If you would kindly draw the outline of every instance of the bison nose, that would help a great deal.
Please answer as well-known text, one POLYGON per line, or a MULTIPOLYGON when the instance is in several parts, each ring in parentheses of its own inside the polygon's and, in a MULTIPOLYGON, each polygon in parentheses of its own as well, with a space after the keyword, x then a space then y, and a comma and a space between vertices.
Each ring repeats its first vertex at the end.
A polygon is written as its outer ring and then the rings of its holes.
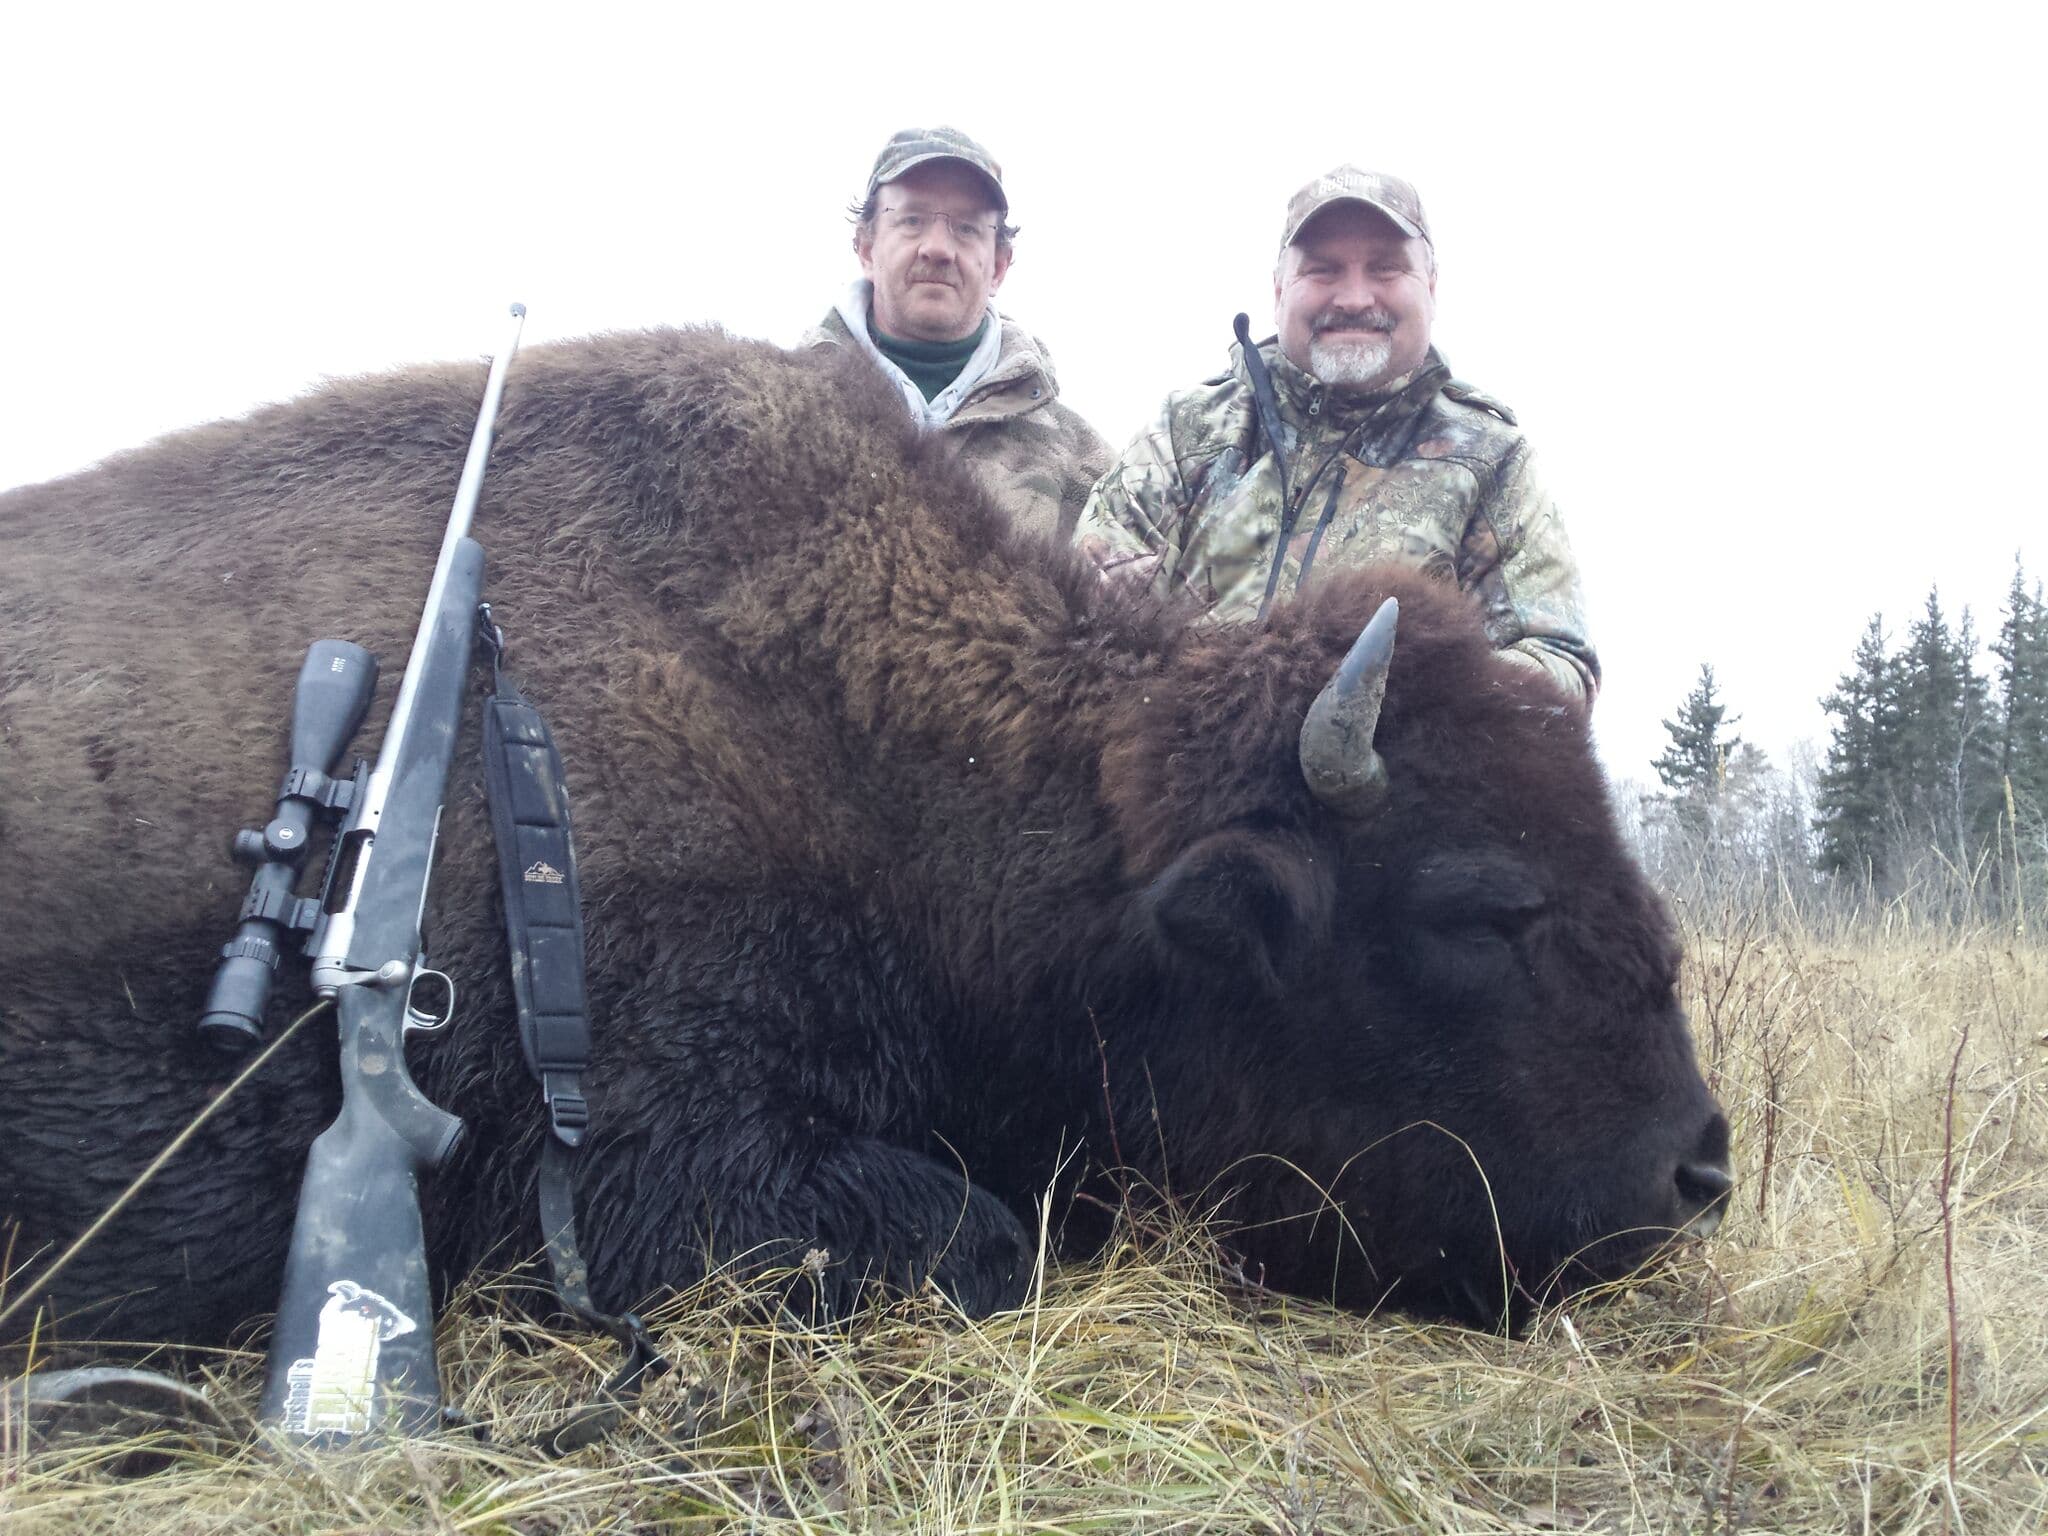
POLYGON ((1680 1230, 1689 1235, 1703 1238, 1711 1236, 1719 1225, 1734 1181, 1725 1161, 1698 1161, 1681 1162, 1676 1171, 1676 1184, 1681 1203, 1682 1224, 1680 1230))

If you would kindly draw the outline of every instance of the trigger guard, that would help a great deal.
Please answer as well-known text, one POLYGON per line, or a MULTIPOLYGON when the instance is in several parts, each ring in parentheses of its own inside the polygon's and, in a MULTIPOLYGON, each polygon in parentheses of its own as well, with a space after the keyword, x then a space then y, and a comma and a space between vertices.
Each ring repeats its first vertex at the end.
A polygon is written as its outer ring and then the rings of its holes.
POLYGON ((444 973, 423 966, 414 972, 408 990, 404 1027, 407 1032, 431 1033, 443 1028, 454 1015, 456 992, 453 980, 444 973), (412 1003, 413 990, 426 978, 437 982, 445 991, 446 1011, 438 1016, 422 1013, 412 1003))

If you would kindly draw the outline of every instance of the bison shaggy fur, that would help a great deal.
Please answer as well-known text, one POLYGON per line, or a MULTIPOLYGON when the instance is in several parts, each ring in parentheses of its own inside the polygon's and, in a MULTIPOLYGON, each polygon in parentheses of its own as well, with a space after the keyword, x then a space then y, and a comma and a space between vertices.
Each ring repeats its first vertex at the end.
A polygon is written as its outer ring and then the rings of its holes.
MULTIPOLYGON (((938 1286, 974 1313, 1024 1296, 1041 1213, 1083 1243, 1093 1205, 1071 1197, 1108 1170, 1206 1213, 1271 1283, 1356 1306, 1392 1301, 1487 1320, 1546 1287, 1620 1273, 1710 1207, 1727 1142, 1676 1001, 1673 930, 1621 843, 1582 718, 1533 673, 1500 657, 1460 593, 1394 569, 1328 575, 1261 627, 1217 627, 1107 589, 1066 553, 1022 534, 856 358, 800 355, 702 330, 625 334, 529 350, 514 367, 476 527, 513 669, 564 745, 589 930, 594 1135, 576 1162, 576 1204, 598 1301, 620 1307, 723 1266, 789 1269, 829 1309, 851 1306, 869 1285, 938 1286), (1314 798, 1296 761, 1303 714, 1387 594, 1402 610, 1377 742, 1392 788, 1382 815, 1347 821, 1314 798)), ((316 634, 352 639, 384 658, 387 681, 357 750, 369 753, 409 646, 480 396, 481 370, 455 365, 338 383, 246 419, 189 431, 0 501, 0 1178, 17 1289, 103 1210, 221 1087, 231 1069, 195 1042, 193 1020, 246 885, 228 834, 269 814, 299 655, 316 634)), ((332 1034, 308 1029, 235 1095, 55 1282, 44 1300, 67 1334, 211 1340, 274 1304, 304 1152, 339 1103, 332 1034)), ((423 1090, 469 1122, 468 1142, 428 1188, 427 1230, 444 1275, 533 1253, 542 1108, 518 1049, 472 717, 451 788, 427 929, 431 957, 460 987, 452 1026, 411 1054, 423 1090)), ((280 980, 278 1018, 307 1001, 303 975, 280 980)))

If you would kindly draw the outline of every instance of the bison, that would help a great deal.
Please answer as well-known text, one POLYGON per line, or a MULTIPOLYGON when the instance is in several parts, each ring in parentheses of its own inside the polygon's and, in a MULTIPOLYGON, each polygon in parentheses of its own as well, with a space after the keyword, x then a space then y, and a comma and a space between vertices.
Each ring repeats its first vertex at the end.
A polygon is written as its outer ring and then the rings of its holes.
MULTIPOLYGON (((1213 1215, 1251 1271, 1294 1292, 1493 1322, 1537 1294, 1625 1272, 1678 1232, 1707 1230, 1727 1189, 1727 1128, 1695 1065, 1670 922, 1620 841, 1584 721, 1537 676, 1498 656, 1462 595, 1396 569, 1330 575, 1259 628, 1220 628, 1106 588, 1065 552, 1023 534, 854 358, 800 356, 706 330, 657 331, 536 348, 514 368, 477 526, 514 673, 552 720, 569 766, 589 928, 594 1136, 577 1161, 577 1209, 597 1300, 619 1307, 723 1265, 793 1274, 820 1307, 847 1309, 872 1286, 937 1286, 975 1314, 1024 1297, 1043 1199, 1079 1214, 1054 1226, 1085 1245, 1095 1204, 1073 1196, 1112 1176, 1213 1215), (1303 767, 1305 720, 1387 595, 1401 614, 1380 708, 1307 728, 1337 758, 1303 767)), ((243 420, 191 430, 0 502, 0 1185, 18 1289, 113 1199, 227 1078, 192 1026, 247 880, 227 854, 232 829, 268 816, 298 656, 318 634, 405 656, 477 406, 480 370, 449 366, 339 383, 243 420)), ((274 1303, 303 1155, 339 1099, 332 1038, 311 1030, 250 1081, 52 1286, 44 1302, 67 1336, 212 1340, 274 1303)), ((427 1193, 427 1227, 442 1274, 536 1250, 535 1181, 545 1115, 518 1051, 473 720, 445 817, 427 942, 461 989, 451 1028, 414 1052, 414 1075, 472 1134, 427 1193)), ((279 987, 278 1013, 305 1000, 303 977, 279 987)))

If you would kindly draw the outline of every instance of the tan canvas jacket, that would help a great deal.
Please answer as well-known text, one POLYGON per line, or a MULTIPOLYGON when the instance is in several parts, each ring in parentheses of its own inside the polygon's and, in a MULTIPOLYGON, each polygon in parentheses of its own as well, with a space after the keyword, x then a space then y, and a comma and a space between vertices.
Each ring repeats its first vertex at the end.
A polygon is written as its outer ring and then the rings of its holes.
MULTIPOLYGON (((996 361, 939 428, 1019 524, 1065 542, 1094 483, 1111 462, 1110 446, 1080 415, 1058 401, 1058 386, 1050 359, 1036 339, 1010 319, 1001 319, 1001 351, 996 361)), ((835 310, 802 339, 807 346, 844 346, 854 344, 843 317, 835 310)))
MULTIPOLYGON (((1600 670, 1585 627, 1576 568, 1557 509, 1536 474, 1528 444, 1506 408, 1453 379, 1437 353, 1387 392, 1362 399, 1333 392, 1290 363, 1270 340, 1259 348, 1273 375, 1295 514, 1274 592, 1276 602, 1294 590, 1312 545, 1311 573, 1388 558, 1407 561, 1479 594, 1494 643, 1590 703, 1600 670)), ((1155 584, 1162 595, 1186 592, 1222 621, 1254 618, 1265 596, 1283 514, 1277 460, 1258 424, 1241 350, 1234 347, 1231 371, 1168 398, 1160 415, 1096 484, 1075 535, 1107 558, 1159 555, 1155 584)))

